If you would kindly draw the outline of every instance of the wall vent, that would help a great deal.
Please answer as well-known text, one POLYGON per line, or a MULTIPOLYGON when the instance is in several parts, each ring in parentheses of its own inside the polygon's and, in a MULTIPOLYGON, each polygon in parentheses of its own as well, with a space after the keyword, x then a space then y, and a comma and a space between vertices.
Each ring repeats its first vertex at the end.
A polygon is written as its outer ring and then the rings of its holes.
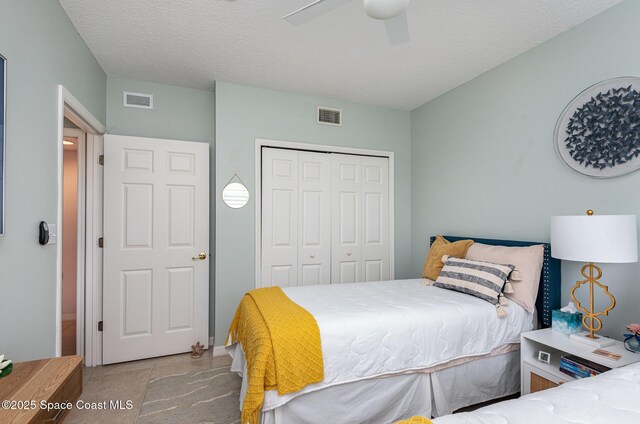
POLYGON ((123 94, 123 104, 125 107, 129 107, 147 109, 153 109, 153 95, 149 94, 130 92, 125 91, 123 94))
POLYGON ((342 110, 338 109, 329 108, 318 106, 317 111, 317 123, 320 124, 339 126, 342 126, 342 110))

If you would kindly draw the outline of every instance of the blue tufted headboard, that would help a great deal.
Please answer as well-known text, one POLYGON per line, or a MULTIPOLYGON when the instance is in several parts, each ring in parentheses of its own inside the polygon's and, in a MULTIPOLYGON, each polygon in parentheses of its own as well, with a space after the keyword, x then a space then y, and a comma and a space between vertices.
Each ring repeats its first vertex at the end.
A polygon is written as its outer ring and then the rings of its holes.
MULTIPOLYGON (((476 242, 485 244, 512 247, 523 247, 540 244, 544 245, 544 249, 543 266, 538 294, 536 302, 536 307, 539 320, 543 328, 550 327, 552 310, 559 308, 561 303, 561 261, 551 257, 551 247, 548 243, 487 239, 469 237, 447 236, 445 234, 444 238, 452 242, 465 239, 471 239, 476 242)), ((430 244, 434 243, 435 237, 430 237, 430 244)))

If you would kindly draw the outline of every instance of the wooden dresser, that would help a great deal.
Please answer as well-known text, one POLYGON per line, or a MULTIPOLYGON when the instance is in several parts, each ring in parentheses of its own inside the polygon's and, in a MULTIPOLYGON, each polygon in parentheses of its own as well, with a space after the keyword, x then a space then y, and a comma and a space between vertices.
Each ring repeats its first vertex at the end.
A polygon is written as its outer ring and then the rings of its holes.
POLYGON ((75 408, 75 402, 79 397, 82 391, 82 356, 67 356, 63 357, 26 362, 14 364, 13 372, 0 380, 0 423, 41 423, 54 424, 62 422, 69 410, 65 405, 72 404, 75 408), (50 409, 40 407, 43 402, 50 405, 50 409))

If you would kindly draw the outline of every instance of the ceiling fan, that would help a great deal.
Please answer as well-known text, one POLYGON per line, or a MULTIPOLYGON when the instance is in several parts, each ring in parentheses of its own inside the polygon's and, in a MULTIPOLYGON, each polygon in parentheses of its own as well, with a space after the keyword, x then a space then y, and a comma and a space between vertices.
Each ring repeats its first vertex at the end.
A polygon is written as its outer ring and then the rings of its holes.
MULTIPOLYGON (((410 0, 362 0, 366 14, 370 17, 377 20, 383 20, 391 46, 404 43, 409 42, 409 33, 406 13, 410 0)), ((303 24, 344 4, 352 0, 316 0, 311 3, 283 17, 283 19, 292 24, 297 25, 303 24)))

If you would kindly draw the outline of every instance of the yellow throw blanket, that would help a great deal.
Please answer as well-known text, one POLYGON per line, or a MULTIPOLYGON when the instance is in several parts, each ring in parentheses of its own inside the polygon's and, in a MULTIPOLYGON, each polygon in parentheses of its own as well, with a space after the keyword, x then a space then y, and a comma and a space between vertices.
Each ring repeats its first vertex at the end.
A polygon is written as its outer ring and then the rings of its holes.
POLYGON ((433 424, 431 420, 424 417, 416 416, 414 416, 408 419, 399 421, 394 424, 433 424))
POLYGON ((295 392, 310 384, 322 381, 324 377, 324 369, 319 328, 315 319, 310 313, 289 299, 278 286, 253 290, 244 296, 231 323, 227 344, 240 342, 245 354, 247 366, 248 387, 242 410, 242 424, 258 424, 265 391, 277 389, 280 395, 295 392))

